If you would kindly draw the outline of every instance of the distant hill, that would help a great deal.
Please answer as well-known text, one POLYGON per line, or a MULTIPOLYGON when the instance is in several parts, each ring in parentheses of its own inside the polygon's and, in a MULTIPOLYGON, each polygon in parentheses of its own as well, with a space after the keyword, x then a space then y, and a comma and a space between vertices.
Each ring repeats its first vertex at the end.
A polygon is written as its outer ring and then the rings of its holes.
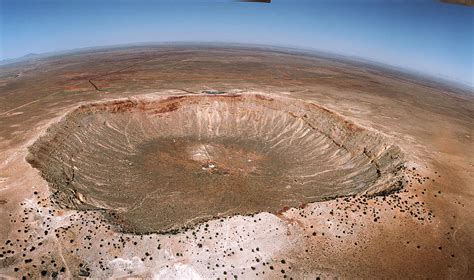
POLYGON ((23 58, 28 58, 40 56, 40 54, 36 53, 30 53, 25 55, 24 54, 23 58))

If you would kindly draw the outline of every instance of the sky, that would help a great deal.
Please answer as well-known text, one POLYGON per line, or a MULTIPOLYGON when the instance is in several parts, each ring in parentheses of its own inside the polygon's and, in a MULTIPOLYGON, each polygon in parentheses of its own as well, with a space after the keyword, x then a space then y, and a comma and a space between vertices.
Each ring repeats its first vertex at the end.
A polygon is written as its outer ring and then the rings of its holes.
POLYGON ((441 3, 434 0, 383 1, 333 0, 321 1, 273 0, 271 4, 238 2, 221 0, 210 1, 188 0, 161 1, 127 0, 110 1, 102 0, 0 0, 0 60, 20 57, 32 53, 41 53, 88 47, 147 42, 225 42, 287 46, 326 52, 365 59, 407 69, 474 87, 474 7, 441 3))

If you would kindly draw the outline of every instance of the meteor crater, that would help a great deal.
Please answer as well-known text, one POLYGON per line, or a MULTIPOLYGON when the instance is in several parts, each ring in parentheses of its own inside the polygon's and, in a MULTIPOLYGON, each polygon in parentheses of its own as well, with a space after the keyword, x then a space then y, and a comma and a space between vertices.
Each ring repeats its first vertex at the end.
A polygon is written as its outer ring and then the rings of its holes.
POLYGON ((122 231, 135 233, 172 232, 211 219, 239 214, 245 215, 265 211, 275 213, 289 207, 299 207, 305 204, 343 196, 385 194, 404 186, 403 155, 400 149, 378 133, 361 127, 318 105, 294 99, 256 94, 224 95, 190 95, 159 97, 144 96, 82 105, 51 126, 29 149, 28 161, 39 170, 51 187, 53 199, 59 207, 81 210, 102 210, 108 219, 122 231))

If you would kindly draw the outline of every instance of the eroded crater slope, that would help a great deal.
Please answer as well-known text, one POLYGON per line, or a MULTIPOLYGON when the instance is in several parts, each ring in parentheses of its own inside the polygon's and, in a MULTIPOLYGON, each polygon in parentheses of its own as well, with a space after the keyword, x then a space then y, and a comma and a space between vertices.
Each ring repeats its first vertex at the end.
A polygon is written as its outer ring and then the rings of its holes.
POLYGON ((264 95, 247 94, 243 95, 190 95, 155 98, 149 97, 126 99, 84 105, 69 113, 58 123, 51 126, 46 133, 31 146, 27 160, 40 171, 52 188, 54 200, 62 207, 81 210, 102 210, 111 221, 123 230, 139 233, 172 231, 214 218, 238 214, 247 214, 264 211, 277 212, 287 207, 297 207, 303 204, 343 196, 362 194, 380 194, 403 187, 403 157, 399 148, 380 135, 359 127, 318 105, 285 98, 275 98, 264 95))

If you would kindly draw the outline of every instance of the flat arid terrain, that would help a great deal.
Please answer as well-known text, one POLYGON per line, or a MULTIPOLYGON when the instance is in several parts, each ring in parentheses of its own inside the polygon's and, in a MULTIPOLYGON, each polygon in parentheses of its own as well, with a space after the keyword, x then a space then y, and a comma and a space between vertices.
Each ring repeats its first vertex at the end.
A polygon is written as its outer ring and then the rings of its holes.
POLYGON ((270 47, 209 45, 148 45, 85 50, 29 59, 0 67, 0 279, 138 278, 155 279, 350 279, 357 278, 474 279, 474 95, 472 91, 378 65, 315 53, 270 47))

